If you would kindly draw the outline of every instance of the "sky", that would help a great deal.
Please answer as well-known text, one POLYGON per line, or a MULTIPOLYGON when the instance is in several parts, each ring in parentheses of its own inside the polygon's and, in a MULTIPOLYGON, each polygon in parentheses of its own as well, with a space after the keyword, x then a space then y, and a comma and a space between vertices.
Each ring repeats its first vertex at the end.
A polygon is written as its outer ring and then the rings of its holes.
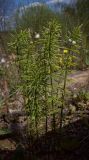
MULTIPOLYGON (((60 11, 61 7, 62 6, 63 6, 63 3, 66 3, 67 4, 73 1, 75 2, 75 0, 0 0, 0 17, 4 23, 3 19, 4 20, 2 17, 4 17, 7 21, 11 18, 13 17, 14 13, 16 13, 16 9, 18 8, 23 9, 23 5, 24 6, 27 8, 29 6, 34 5, 32 6, 40 5, 42 2, 46 4, 52 9, 55 11, 60 11), (58 4, 62 4, 60 5, 58 4)), ((13 23, 12 28, 14 24, 15 23, 13 23)), ((1 25, 0 27, 2 27, 1 25)), ((2 30, 1 28, 0 30, 2 30)))
POLYGON ((14 9, 15 11, 17 7, 22 5, 23 7, 23 5, 27 6, 29 4, 34 5, 38 5, 38 4, 43 2, 50 6, 52 5, 52 6, 57 4, 58 2, 61 3, 67 3, 67 4, 72 0, 0 0, 0 11, 1 13, 3 9, 5 13, 5 15, 9 16, 8 15, 12 13, 13 13, 14 9))

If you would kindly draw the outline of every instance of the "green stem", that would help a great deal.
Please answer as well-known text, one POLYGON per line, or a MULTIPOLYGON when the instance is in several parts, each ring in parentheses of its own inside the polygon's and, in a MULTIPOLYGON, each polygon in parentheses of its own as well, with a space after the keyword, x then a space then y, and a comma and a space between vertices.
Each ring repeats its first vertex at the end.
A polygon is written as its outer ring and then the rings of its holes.
POLYGON ((63 89, 62 96, 62 104, 61 108, 60 121, 60 133, 62 131, 63 119, 63 110, 65 106, 65 101, 66 87, 67 80, 68 68, 68 61, 69 55, 68 55, 66 60, 67 62, 65 66, 65 70, 64 79, 63 89))
POLYGON ((37 90, 35 88, 35 98, 34 96, 35 104, 35 123, 36 131, 37 139, 39 135, 38 132, 38 111, 37 98, 37 90))
POLYGON ((51 49, 52 45, 51 47, 51 42, 52 34, 51 36, 52 32, 50 27, 49 40, 49 45, 48 49, 49 57, 49 63, 50 75, 50 79, 51 91, 51 95, 52 101, 51 102, 53 113, 52 127, 53 130, 55 130, 55 118, 54 107, 53 94, 53 84, 52 71, 51 58, 52 58, 51 55, 51 49))
POLYGON ((44 54, 44 65, 45 69, 44 67, 45 80, 44 86, 45 100, 45 110, 46 122, 45 123, 46 127, 45 130, 46 128, 45 132, 47 133, 48 129, 48 119, 47 112, 48 108, 47 101, 47 82, 46 78, 47 74, 46 61, 45 63, 46 57, 45 52, 44 54))
POLYGON ((45 110, 46 122, 46 134, 48 130, 48 119, 47 112, 48 108, 47 103, 47 89, 45 84, 45 110))

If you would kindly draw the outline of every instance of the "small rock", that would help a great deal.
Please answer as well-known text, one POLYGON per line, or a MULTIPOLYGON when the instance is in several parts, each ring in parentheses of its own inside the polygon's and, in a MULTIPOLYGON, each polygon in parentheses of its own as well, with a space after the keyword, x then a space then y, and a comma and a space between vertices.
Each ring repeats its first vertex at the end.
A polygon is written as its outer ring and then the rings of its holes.
POLYGON ((73 98, 77 98, 77 94, 75 94, 74 93, 73 98))
POLYGON ((78 105, 79 109, 84 110, 82 109, 86 108, 86 104, 83 103, 85 102, 79 102, 78 105))
POLYGON ((74 105, 70 104, 69 107, 69 112, 72 114, 76 112, 76 107, 74 105))
POLYGON ((69 111, 68 108, 64 108, 63 110, 63 114, 66 115, 70 112, 69 111))
POLYGON ((87 105, 88 108, 89 106, 89 102, 88 100, 86 105, 87 105))

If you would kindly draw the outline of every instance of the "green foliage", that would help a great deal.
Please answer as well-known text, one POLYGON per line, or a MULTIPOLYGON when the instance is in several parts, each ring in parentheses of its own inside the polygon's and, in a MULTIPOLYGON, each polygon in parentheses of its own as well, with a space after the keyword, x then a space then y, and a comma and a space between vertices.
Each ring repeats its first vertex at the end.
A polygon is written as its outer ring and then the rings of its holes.
MULTIPOLYGON (((54 74, 55 70, 57 73, 59 69, 59 62, 58 64, 59 55, 58 51, 59 49, 61 34, 61 26, 54 21, 49 23, 48 28, 45 28, 42 34, 42 37, 41 42, 43 45, 41 51, 41 56, 43 53, 42 61, 43 59, 43 62, 41 66, 43 71, 43 81, 42 79, 44 94, 43 92, 45 99, 45 107, 46 121, 47 124, 47 119, 48 109, 49 111, 48 106, 52 108, 53 115, 52 126, 53 130, 55 130, 55 107, 54 109, 55 103, 55 90, 58 89, 54 87, 53 78, 54 80, 54 74)), ((47 131, 47 125, 46 127, 46 133, 47 131)))
POLYGON ((26 9, 23 8, 22 14, 20 9, 19 11, 18 9, 18 13, 17 11, 15 19, 16 21, 16 25, 17 29, 27 29, 29 28, 35 32, 41 32, 44 26, 47 26, 47 23, 52 20, 54 19, 58 19, 58 17, 56 13, 55 13, 45 5, 44 4, 40 6, 30 7, 29 7, 26 9))
POLYGON ((76 7, 77 12, 76 13, 79 18, 79 22, 83 24, 83 29, 86 34, 88 33, 89 21, 89 14, 88 10, 89 6, 89 1, 87 0, 85 2, 82 0, 77 0, 76 7))
POLYGON ((1 129, 0 130, 0 136, 8 134, 11 134, 11 131, 9 129, 5 128, 1 129))
POLYGON ((77 95, 77 100, 81 102, 82 101, 84 101, 86 103, 89 99, 89 92, 85 90, 81 90, 77 93, 76 97, 77 95))
MULTIPOLYGON (((82 33, 81 31, 80 43, 81 43, 79 48, 78 49, 80 48, 80 61, 78 61, 79 65, 77 66, 79 69, 83 69, 87 66, 85 65, 88 65, 89 51, 88 52, 89 48, 89 38, 88 34, 89 22, 89 13, 88 15, 89 1, 87 0, 85 1, 81 0, 77 0, 75 4, 70 6, 65 7, 67 6, 65 6, 64 11, 64 15, 63 19, 66 25, 64 27, 64 22, 63 24, 64 28, 64 32, 65 30, 69 30, 72 31, 74 27, 75 28, 76 27, 77 29, 77 26, 80 26, 81 28, 82 33)), ((76 34, 78 34, 77 31, 76 34)))
POLYGON ((1 77, 5 75, 5 70, 2 66, 0 69, 0 75, 1 77))
POLYGON ((81 34, 80 27, 76 28, 71 32, 68 32, 65 36, 63 41, 62 36, 62 29, 60 24, 56 21, 53 21, 49 22, 47 27, 44 27, 43 31, 41 33, 38 37, 39 38, 33 37, 33 36, 31 31, 29 30, 21 31, 17 33, 12 37, 12 41, 9 45, 11 49, 15 52, 17 57, 16 60, 16 64, 18 71, 19 78, 18 85, 18 86, 23 94, 25 104, 25 108, 28 115, 29 116, 28 121, 28 127, 30 134, 30 135, 34 134, 38 137, 39 133, 40 125, 44 120, 45 122, 45 131, 47 134, 49 128, 48 121, 48 116, 50 116, 52 120, 51 125, 53 130, 57 129, 56 128, 56 124, 55 119, 56 113, 60 113, 60 129, 62 128, 63 118, 63 110, 65 107, 65 100, 67 92, 67 78, 68 74, 71 70, 76 64, 76 61, 79 55, 79 48, 81 45, 81 34))

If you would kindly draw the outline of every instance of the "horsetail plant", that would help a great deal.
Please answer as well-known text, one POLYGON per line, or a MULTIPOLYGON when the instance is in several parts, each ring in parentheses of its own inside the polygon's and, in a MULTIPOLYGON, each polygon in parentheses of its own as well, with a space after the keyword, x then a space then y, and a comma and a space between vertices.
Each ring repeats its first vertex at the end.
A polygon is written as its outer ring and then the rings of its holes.
POLYGON ((61 57, 61 61, 62 69, 64 73, 63 75, 64 75, 63 81, 62 96, 62 103, 61 108, 60 123, 60 133, 61 133, 63 122, 63 110, 65 107, 65 102, 67 87, 67 81, 68 73, 72 70, 75 65, 76 67, 76 62, 78 58, 79 52, 80 54, 79 48, 81 47, 80 44, 81 39, 80 38, 81 36, 80 27, 76 27, 78 28, 74 28, 74 31, 73 29, 72 34, 71 32, 69 37, 69 34, 66 38, 66 42, 64 46, 62 47, 64 47, 62 56, 61 57), (76 33, 77 31, 77 35, 76 33))
POLYGON ((55 130, 55 112, 54 95, 54 84, 53 80, 54 78, 54 74, 56 66, 58 66, 57 59, 58 55, 58 51, 60 43, 59 44, 60 40, 61 32, 61 28, 60 24, 56 23, 58 22, 53 21, 51 23, 50 21, 47 28, 44 28, 44 32, 43 30, 42 36, 43 40, 42 39, 43 46, 42 50, 44 57, 44 64, 43 62, 44 68, 43 66, 44 70, 44 76, 45 74, 44 79, 45 79, 44 84, 45 99, 45 103, 46 119, 46 133, 47 131, 47 110, 49 110, 48 108, 49 102, 47 105, 47 101, 50 101, 50 104, 52 108, 52 129, 55 130), (48 84, 49 82, 49 86, 48 84))
MULTIPOLYGON (((17 58, 17 67, 19 67, 19 83, 20 89, 23 94, 25 102, 26 110, 28 113, 30 117, 30 123, 32 122, 34 125, 34 121, 35 119, 35 124, 37 123, 36 116, 37 118, 37 115, 35 116, 37 104, 36 103, 36 86, 32 86, 37 84, 33 83, 36 82, 34 74, 35 71, 37 71, 37 67, 35 61, 35 57, 34 52, 35 54, 35 48, 32 40, 31 35, 28 31, 22 31, 19 33, 15 34, 15 38, 14 36, 12 43, 10 45, 12 49, 16 52, 17 58)), ((30 132, 31 130, 31 128, 32 124, 30 127, 30 132)), ((37 125, 34 126, 36 126, 36 131, 37 129, 37 125)), ((38 136, 38 132, 37 130, 37 134, 38 136)))
POLYGON ((19 71, 18 74, 19 78, 19 82, 18 86, 20 90, 23 95, 25 108, 27 113, 28 121, 28 129, 30 133, 31 136, 36 135, 37 139, 39 135, 40 122, 41 123, 42 123, 41 119, 42 117, 45 122, 45 133, 47 133, 49 128, 48 117, 52 117, 52 130, 55 131, 56 127, 56 121, 55 117, 57 112, 59 115, 59 110, 57 107, 60 105, 59 102, 61 103, 60 116, 60 131, 62 130, 63 122, 64 114, 63 116, 63 111, 65 107, 65 101, 67 89, 67 78, 68 74, 75 65, 76 58, 78 58, 77 53, 79 53, 78 46, 81 45, 81 37, 80 32, 74 31, 70 34, 65 37, 63 42, 62 37, 62 32, 61 25, 55 21, 50 21, 52 22, 49 22, 47 27, 45 27, 41 34, 37 34, 34 38, 31 36, 31 32, 26 30, 21 32, 17 33, 10 44, 10 46, 15 52, 17 57, 17 61, 16 64, 19 71), (58 83, 55 82, 58 81, 58 83))

